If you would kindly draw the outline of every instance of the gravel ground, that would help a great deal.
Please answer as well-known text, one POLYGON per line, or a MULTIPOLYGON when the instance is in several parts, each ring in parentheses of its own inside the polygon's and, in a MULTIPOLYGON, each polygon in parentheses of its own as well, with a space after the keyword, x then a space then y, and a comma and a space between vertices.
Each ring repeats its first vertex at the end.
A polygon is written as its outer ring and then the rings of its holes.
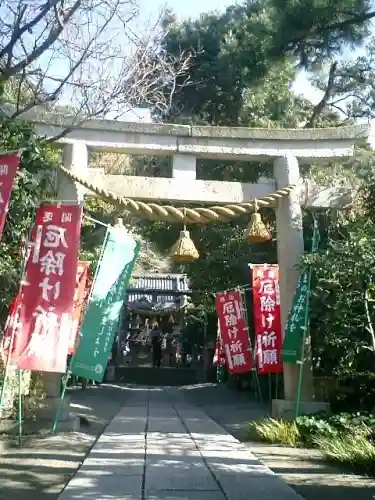
POLYGON ((117 413, 126 400, 126 391, 124 387, 112 385, 105 385, 98 387, 89 388, 83 391, 79 388, 70 390, 72 412, 87 418, 86 425, 81 426, 80 432, 65 432, 42 438, 31 438, 24 441, 22 448, 15 445, 8 449, 0 445, 0 500, 56 500, 64 486, 75 472, 100 434, 108 423, 117 413))

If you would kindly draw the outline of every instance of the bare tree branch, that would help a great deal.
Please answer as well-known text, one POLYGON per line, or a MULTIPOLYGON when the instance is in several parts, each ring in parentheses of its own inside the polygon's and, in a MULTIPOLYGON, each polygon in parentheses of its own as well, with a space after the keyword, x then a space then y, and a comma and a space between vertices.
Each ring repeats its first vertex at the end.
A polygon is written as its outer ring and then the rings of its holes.
POLYGON ((169 55, 162 50, 162 38, 165 34, 161 24, 162 16, 149 26, 136 27, 139 10, 136 0, 33 0, 30 8, 24 9, 24 0, 9 0, 6 7, 0 11, 0 99, 0 105, 14 105, 8 119, 21 117, 35 106, 42 111, 54 111, 61 116, 62 112, 72 119, 68 127, 64 118, 64 135, 77 124, 92 118, 119 118, 137 106, 149 108, 151 112, 162 114, 170 107, 173 96, 187 81, 191 54, 181 53, 178 57, 169 55))

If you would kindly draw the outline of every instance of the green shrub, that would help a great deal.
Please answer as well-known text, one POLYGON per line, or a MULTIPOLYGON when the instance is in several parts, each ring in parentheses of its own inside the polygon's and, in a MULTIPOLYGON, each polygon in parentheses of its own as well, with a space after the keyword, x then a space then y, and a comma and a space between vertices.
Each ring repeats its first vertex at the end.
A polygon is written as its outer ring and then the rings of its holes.
POLYGON ((326 415, 304 415, 306 416, 301 416, 296 419, 296 424, 300 432, 301 440, 304 444, 313 445, 313 441, 315 436, 322 435, 329 437, 336 437, 339 433, 338 429, 330 422, 326 415))
POLYGON ((333 415, 320 412, 313 415, 307 415, 296 418, 296 423, 299 429, 301 437, 304 443, 312 445, 316 436, 323 436, 329 438, 333 438, 336 436, 355 436, 364 434, 370 437, 375 436, 375 415, 368 412, 344 413, 333 415))
POLYGON ((357 469, 363 472, 375 474, 375 415, 365 412, 357 412, 355 413, 343 413, 335 415, 330 415, 323 413, 318 413, 314 415, 306 415, 299 417, 294 421, 287 421, 268 418, 260 422, 249 422, 249 440, 259 441, 290 446, 304 446, 317 448, 325 458, 331 461, 357 469))
POLYGON ((365 434, 361 436, 357 436, 356 439, 346 436, 332 438, 325 436, 317 436, 314 441, 315 445, 327 460, 346 466, 349 466, 359 471, 371 474, 375 474, 375 447, 373 443, 369 441, 365 434))
POLYGON ((260 422, 250 422, 249 427, 249 439, 295 446, 299 444, 310 446, 314 446, 318 437, 323 437, 329 439, 344 437, 353 438, 359 436, 364 436, 370 440, 375 440, 375 415, 366 412, 346 413, 331 415, 321 412, 311 415, 304 415, 299 417, 294 421, 287 421, 269 418, 265 419, 260 422))
POLYGON ((259 422, 250 422, 249 427, 249 439, 255 441, 261 441, 273 444, 280 444, 297 447, 301 442, 301 436, 296 422, 292 421, 277 420, 270 418, 259 422))
POLYGON ((365 411, 372 411, 375 403, 375 373, 369 372, 365 372, 363 373, 353 373, 341 376, 338 381, 336 390, 332 396, 331 402, 331 408, 335 413, 345 411, 356 411, 360 410, 365 411))

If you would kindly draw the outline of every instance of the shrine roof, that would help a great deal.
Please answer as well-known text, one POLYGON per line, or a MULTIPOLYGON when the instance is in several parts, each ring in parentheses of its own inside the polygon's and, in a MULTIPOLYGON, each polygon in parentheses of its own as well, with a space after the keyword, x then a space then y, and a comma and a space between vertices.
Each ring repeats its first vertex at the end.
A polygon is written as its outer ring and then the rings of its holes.
POLYGON ((137 295, 143 292, 153 292, 157 293, 160 292, 164 294, 168 294, 168 292, 177 292, 179 293, 184 292, 189 293, 191 290, 188 277, 186 274, 162 273, 150 273, 148 274, 133 275, 128 288, 129 293, 137 293, 137 295))

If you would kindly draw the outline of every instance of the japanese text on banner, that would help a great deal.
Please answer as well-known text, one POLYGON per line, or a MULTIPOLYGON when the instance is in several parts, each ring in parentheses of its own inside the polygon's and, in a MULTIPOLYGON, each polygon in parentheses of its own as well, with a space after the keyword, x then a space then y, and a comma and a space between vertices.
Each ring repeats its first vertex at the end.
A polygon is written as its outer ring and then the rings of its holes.
POLYGON ((232 374, 237 374, 249 372, 253 366, 249 340, 246 323, 242 313, 242 299, 240 291, 229 291, 216 294, 216 309, 220 326, 221 338, 229 372, 232 374))
POLYGON ((61 205, 47 204, 42 206, 37 210, 35 226, 32 237, 32 247, 26 266, 25 280, 22 286, 22 295, 19 319, 21 326, 17 341, 17 355, 15 361, 21 370, 56 372, 65 372, 72 318, 76 278, 79 242, 82 214, 82 207, 78 205, 61 205))
POLYGON ((80 329, 75 355, 72 360, 70 368, 71 374, 101 382, 104 376, 109 356, 118 327, 121 308, 126 298, 126 292, 135 261, 139 251, 139 245, 131 235, 121 229, 110 228, 95 281, 92 287, 90 301, 80 329))
POLYGON ((279 281, 279 271, 277 265, 254 265, 252 279, 253 295, 254 317, 255 341, 255 356, 259 374, 263 375, 271 373, 279 373, 283 371, 283 367, 281 359, 281 350, 282 340, 280 310, 279 281))
POLYGON ((20 161, 20 157, 19 153, 12 153, 8 154, 0 155, 0 238, 3 232, 3 231, 11 193, 13 184, 20 161))

